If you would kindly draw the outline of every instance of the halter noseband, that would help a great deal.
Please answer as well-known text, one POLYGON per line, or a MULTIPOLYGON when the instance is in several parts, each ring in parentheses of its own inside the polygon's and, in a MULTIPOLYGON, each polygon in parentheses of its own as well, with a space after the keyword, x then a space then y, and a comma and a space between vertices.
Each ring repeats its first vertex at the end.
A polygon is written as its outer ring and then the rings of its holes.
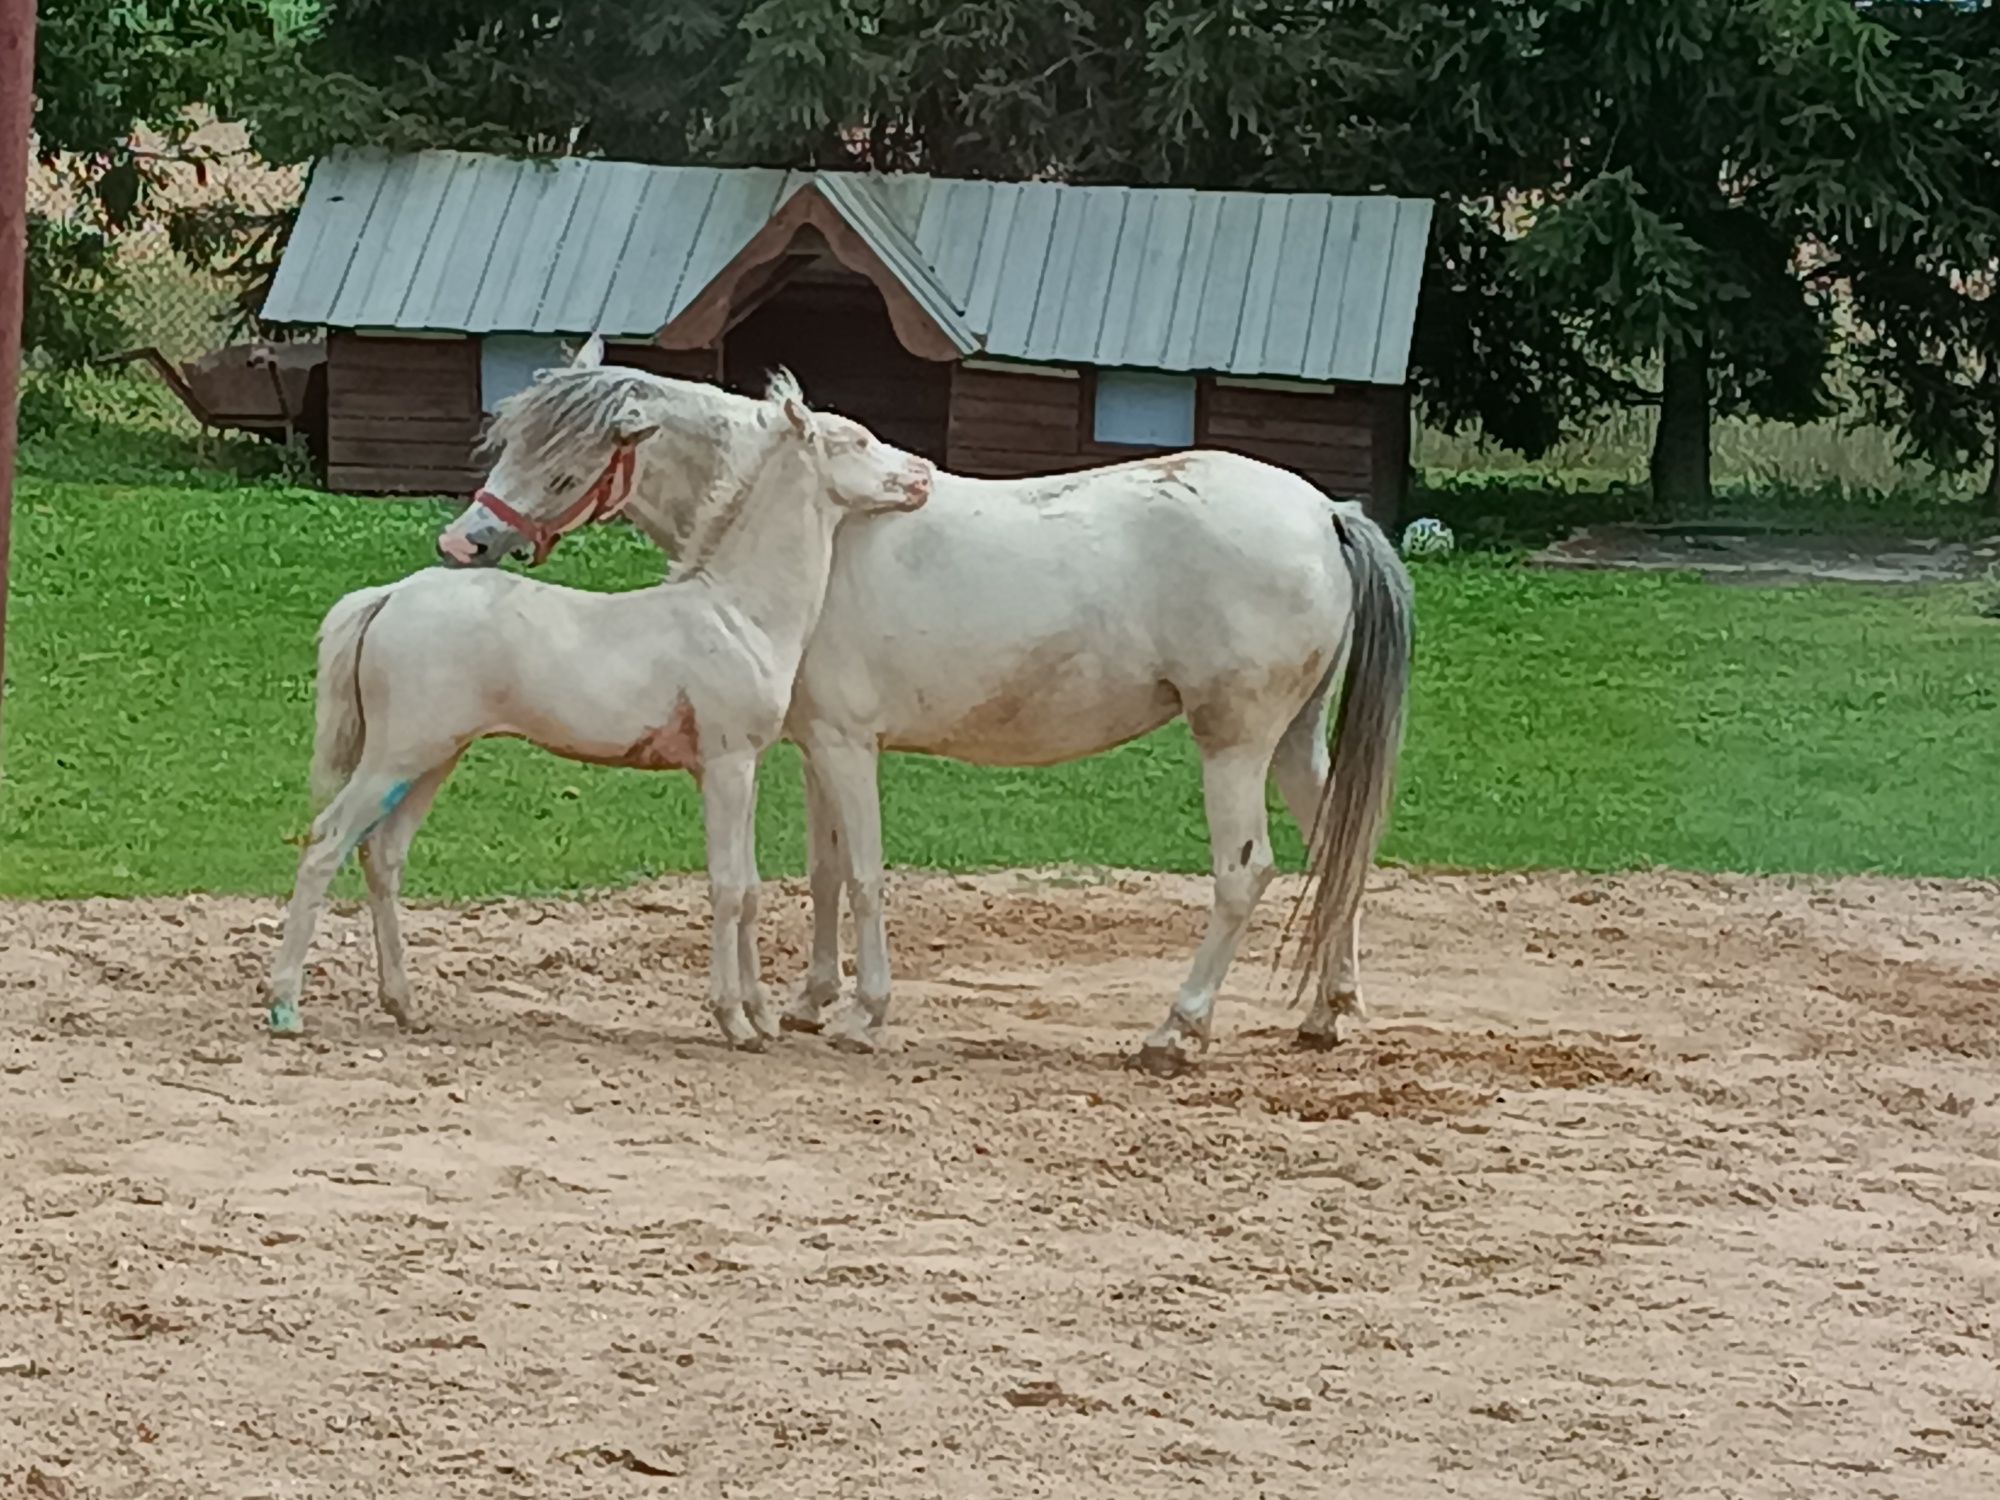
POLYGON ((482 488, 472 497, 530 545, 532 552, 530 566, 542 565, 562 537, 584 526, 616 517, 629 500, 633 486, 636 444, 621 443, 593 483, 573 504, 547 523, 524 515, 488 489, 482 488))

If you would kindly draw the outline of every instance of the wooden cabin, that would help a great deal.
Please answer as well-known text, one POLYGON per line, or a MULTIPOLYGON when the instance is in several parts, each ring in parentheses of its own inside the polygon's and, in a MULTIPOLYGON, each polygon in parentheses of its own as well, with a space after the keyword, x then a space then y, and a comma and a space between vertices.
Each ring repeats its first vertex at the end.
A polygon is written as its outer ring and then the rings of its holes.
POLYGON ((464 493, 479 481, 470 455, 488 412, 592 330, 605 333, 610 360, 754 392, 777 364, 791 368, 814 403, 855 416, 887 439, 964 474, 1007 476, 1070 469, 1193 446, 1233 449, 1286 466, 1392 520, 1408 479, 1410 418, 1407 366, 1432 207, 1423 200, 1004 183, 845 173, 666 167, 577 159, 532 163, 457 152, 340 154, 319 163, 263 313, 268 321, 327 330, 326 483, 337 492, 464 493))

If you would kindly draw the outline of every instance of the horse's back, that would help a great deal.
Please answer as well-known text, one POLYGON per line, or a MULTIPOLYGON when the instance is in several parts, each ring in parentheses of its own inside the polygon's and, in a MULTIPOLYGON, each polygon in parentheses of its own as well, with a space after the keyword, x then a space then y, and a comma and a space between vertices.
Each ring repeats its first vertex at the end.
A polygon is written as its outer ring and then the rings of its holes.
POLYGON ((942 474, 924 511, 843 526, 825 612, 801 673, 798 715, 874 729, 886 745, 996 764, 1043 764, 1077 758, 1151 731, 1232 677, 1285 697, 1309 695, 1345 634, 1352 594, 1330 498, 1302 477, 1235 454, 1197 450, 1063 475, 988 482, 942 474))

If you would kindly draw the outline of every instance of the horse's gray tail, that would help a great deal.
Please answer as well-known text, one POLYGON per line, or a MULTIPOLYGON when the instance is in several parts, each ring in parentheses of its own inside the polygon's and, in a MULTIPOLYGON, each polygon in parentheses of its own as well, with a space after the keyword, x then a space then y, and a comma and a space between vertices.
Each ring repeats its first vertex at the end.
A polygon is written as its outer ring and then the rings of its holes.
POLYGON ((1305 914, 1305 929, 1296 952, 1295 1004, 1338 957, 1352 927, 1393 803, 1414 649, 1414 589, 1393 543, 1371 519, 1336 507, 1333 518, 1354 589, 1352 637, 1340 705, 1331 728, 1332 766, 1308 838, 1308 875, 1299 899, 1305 914))
POLYGON ((315 734, 311 773, 312 797, 316 808, 324 807, 339 791, 358 765, 364 748, 366 731, 359 681, 360 654, 365 634, 395 585, 360 589, 337 601, 324 618, 319 633, 315 696, 315 734))

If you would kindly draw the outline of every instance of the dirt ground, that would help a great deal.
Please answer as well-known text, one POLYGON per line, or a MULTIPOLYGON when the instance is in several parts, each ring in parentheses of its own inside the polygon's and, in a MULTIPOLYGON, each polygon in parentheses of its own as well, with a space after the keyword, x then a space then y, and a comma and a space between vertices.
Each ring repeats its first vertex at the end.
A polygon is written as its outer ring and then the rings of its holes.
MULTIPOLYGON (((1340 1053, 1298 1055, 1270 962, 1284 886, 1219 1011, 1218 1044, 1196 1073, 1163 1083, 1118 1065, 1170 996, 1199 930, 1205 884, 1165 877, 901 879, 892 888, 902 1050, 860 1059, 800 1037, 761 1057, 722 1051, 701 1010, 704 901, 685 883, 579 906, 524 904, 416 914, 413 959, 434 1030, 406 1039, 372 1009, 360 917, 331 918, 302 1044, 262 1036, 257 995, 276 907, 236 900, 0 907, 0 1496, 1297 1496, 1966 1497, 2000 1494, 2000 895, 1990 885, 1388 875, 1367 927, 1375 1019, 1340 1053)), ((778 971, 799 971, 803 898, 774 897, 778 971)))
POLYGON ((1693 571, 1721 583, 1779 586, 1813 582, 1843 582, 1883 585, 1930 585, 1979 580, 2000 571, 2000 534, 1971 542, 1890 534, 1805 534, 1721 521, 1678 525, 1611 524, 1583 527, 1536 553, 1530 561, 1543 567, 1651 571, 1693 571))

